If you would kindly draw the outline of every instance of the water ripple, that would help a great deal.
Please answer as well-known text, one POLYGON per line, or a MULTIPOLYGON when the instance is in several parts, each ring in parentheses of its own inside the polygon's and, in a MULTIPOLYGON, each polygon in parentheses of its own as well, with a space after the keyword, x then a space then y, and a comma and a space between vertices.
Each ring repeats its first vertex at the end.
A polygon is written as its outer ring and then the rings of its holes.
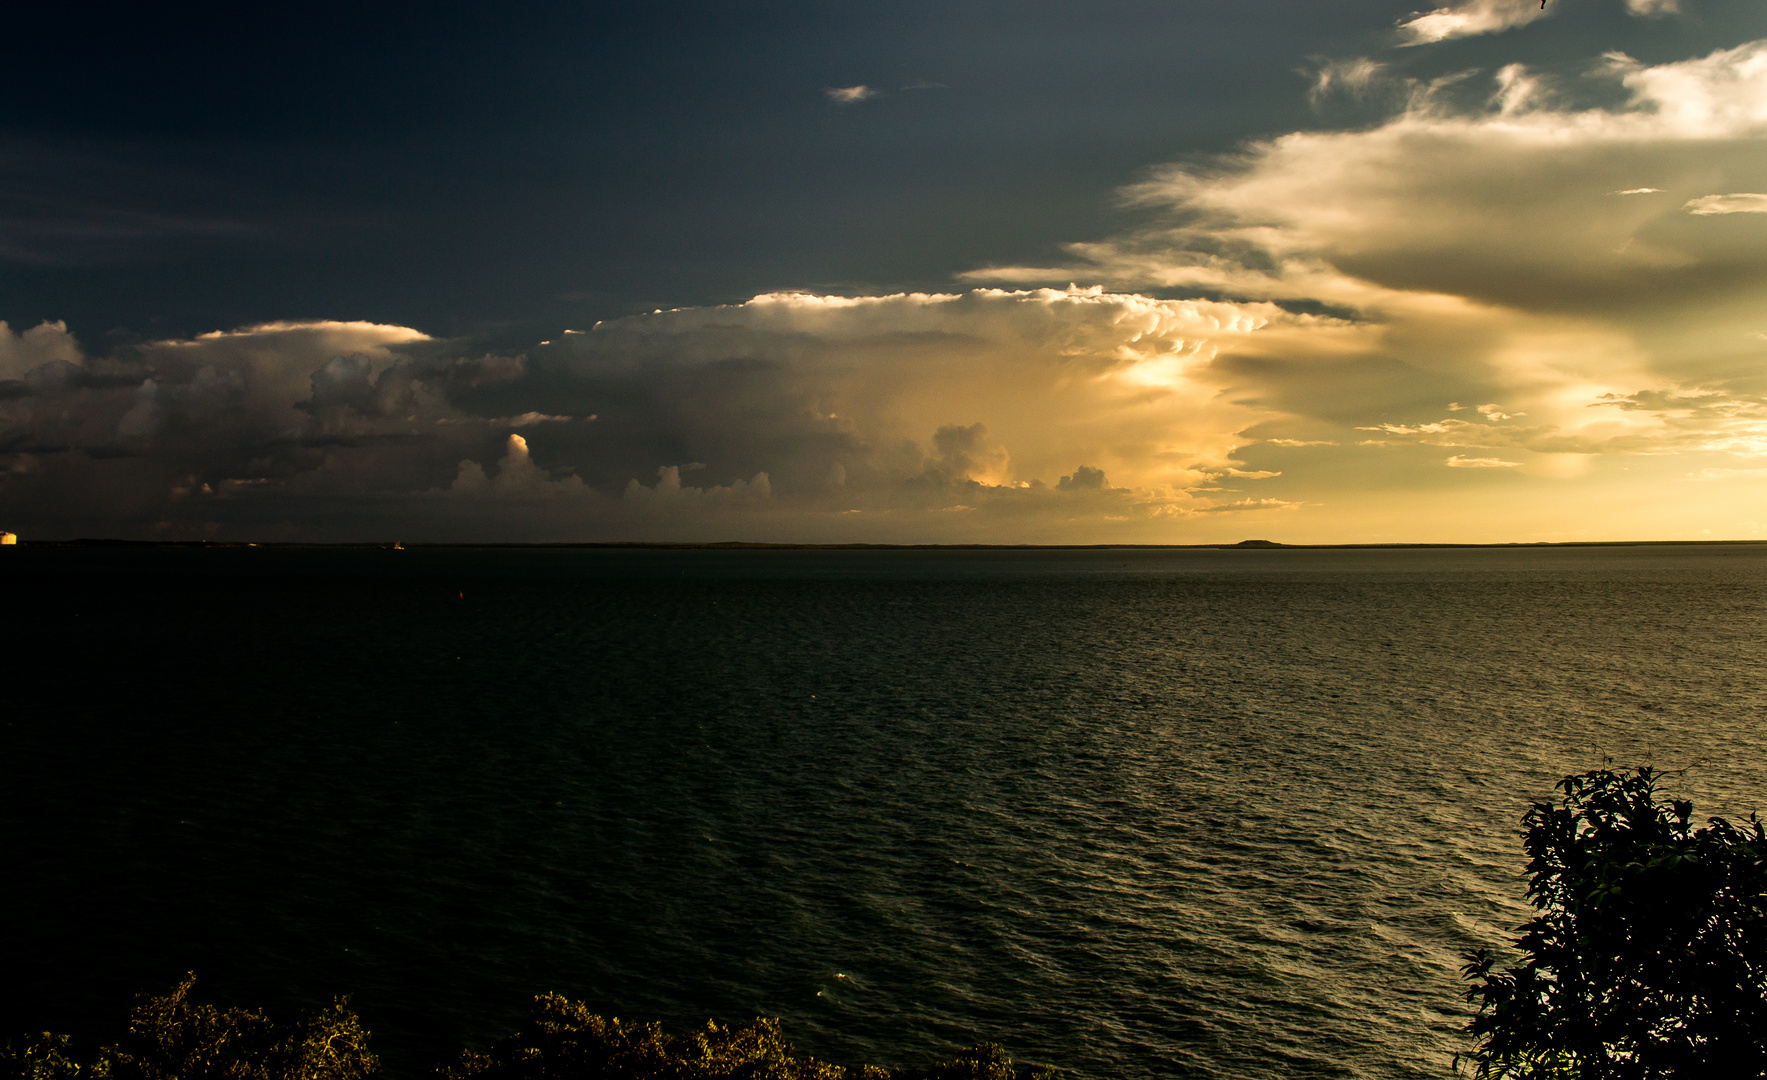
POLYGON ((611 1012, 673 1022, 778 1014, 802 1047, 836 1061, 914 1062, 985 1036, 1078 1077, 1439 1077, 1463 1042, 1457 966, 1464 948, 1499 942, 1521 918, 1518 817, 1562 773, 1613 761, 1690 769, 1670 782, 1705 812, 1747 813, 1767 779, 1759 741, 1767 552, 1716 547, 1472 552, 402 552, 17 552, 0 571, 29 622, 0 739, 5 852, 25 883, 1 897, 11 978, 0 992, 13 1028, 98 1026, 129 994, 195 967, 216 996, 287 1010, 349 991, 396 1073, 508 1031, 530 993, 553 988, 611 1012), (61 681, 73 657, 92 677, 61 681))

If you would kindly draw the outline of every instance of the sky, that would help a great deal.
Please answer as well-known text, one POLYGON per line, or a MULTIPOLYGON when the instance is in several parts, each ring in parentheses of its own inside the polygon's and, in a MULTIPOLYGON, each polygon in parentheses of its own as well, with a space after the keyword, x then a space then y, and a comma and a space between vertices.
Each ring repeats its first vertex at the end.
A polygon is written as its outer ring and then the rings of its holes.
POLYGON ((24 537, 302 541, 749 541, 949 543, 1500 542, 1767 538, 1767 6, 1751 0, 1456 0, 1436 9, 1385 0, 1020 3, 308 4, 261 11, 235 6, 35 5, 16 17, 0 93, 0 527, 24 537))

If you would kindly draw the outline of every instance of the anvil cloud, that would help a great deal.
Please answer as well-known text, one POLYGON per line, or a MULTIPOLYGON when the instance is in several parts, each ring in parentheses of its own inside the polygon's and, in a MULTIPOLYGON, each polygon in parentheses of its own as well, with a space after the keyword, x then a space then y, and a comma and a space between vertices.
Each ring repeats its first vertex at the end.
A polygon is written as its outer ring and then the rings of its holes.
POLYGON ((1281 341, 1251 341, 1215 363, 1215 374, 1281 418, 1245 433, 1269 438, 1270 452, 1251 455, 1297 480, 1314 471, 1357 470, 1378 486, 1426 488, 1410 505, 1435 507, 1461 527, 1484 515, 1546 523, 1552 500, 1587 501, 1580 525, 1610 535, 1699 527, 1749 535, 1758 528, 1759 500, 1747 488, 1696 491, 1685 479, 1767 453, 1767 385, 1762 376, 1767 240, 1750 186, 1767 174, 1767 43, 1755 42, 1697 59, 1652 67, 1611 55, 1596 76, 1614 85, 1619 101, 1602 109, 1560 106, 1566 88, 1514 65, 1491 78, 1489 103, 1473 112, 1447 104, 1433 87, 1401 86, 1410 101, 1396 117, 1365 131, 1298 133, 1254 144, 1233 155, 1164 170, 1127 193, 1157 215, 1154 224, 1129 236, 1070 246, 1076 261, 1055 267, 996 267, 970 274, 973 280, 1030 282, 1073 277, 1127 290, 1196 290, 1341 313, 1349 325, 1281 341), (1506 487, 1470 490, 1415 474, 1434 447, 1438 466, 1492 465, 1506 487), (1531 477, 1580 483, 1539 487, 1531 477))

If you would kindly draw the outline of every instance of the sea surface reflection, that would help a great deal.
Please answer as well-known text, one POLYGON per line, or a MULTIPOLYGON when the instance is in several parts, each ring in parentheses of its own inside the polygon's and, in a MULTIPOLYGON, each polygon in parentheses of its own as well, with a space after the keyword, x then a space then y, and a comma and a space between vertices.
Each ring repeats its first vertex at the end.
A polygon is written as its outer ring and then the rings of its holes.
POLYGON ((537 549, 17 549, 0 558, 15 662, 0 732, 0 825, 14 885, 0 892, 8 960, 0 1001, 9 1030, 108 1028, 135 990, 165 988, 191 968, 210 997, 287 1012, 349 992, 394 1074, 412 1077, 462 1043, 508 1032, 531 993, 553 989, 623 1016, 687 1023, 777 1014, 800 1047, 837 1062, 913 1063, 985 1037, 1075 1077, 1441 1077, 1462 1042, 1459 955, 1524 919, 1518 819, 1564 772, 1653 763, 1705 814, 1767 809, 1767 756, 1761 748, 1767 547, 1699 547, 1444 550, 700 551, 537 549))

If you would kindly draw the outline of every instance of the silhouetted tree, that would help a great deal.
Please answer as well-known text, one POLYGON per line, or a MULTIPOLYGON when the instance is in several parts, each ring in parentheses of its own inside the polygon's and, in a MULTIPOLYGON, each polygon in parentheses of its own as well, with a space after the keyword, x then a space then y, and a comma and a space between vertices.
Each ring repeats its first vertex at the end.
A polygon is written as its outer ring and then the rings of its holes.
POLYGON ((1767 839, 1758 816, 1741 828, 1717 817, 1695 830, 1690 802, 1658 803, 1654 772, 1646 767, 1629 776, 1603 770, 1568 777, 1559 783, 1562 799, 1534 804, 1524 819, 1530 899, 1539 914, 1518 930, 1523 963, 1497 972, 1495 956, 1482 949, 1470 954, 1464 973, 1473 984, 1466 995, 1480 1010, 1468 1028, 1478 1042, 1471 1058, 1478 1076, 1594 1080, 1674 1077, 1751 1078, 1767 1076, 1767 839))

